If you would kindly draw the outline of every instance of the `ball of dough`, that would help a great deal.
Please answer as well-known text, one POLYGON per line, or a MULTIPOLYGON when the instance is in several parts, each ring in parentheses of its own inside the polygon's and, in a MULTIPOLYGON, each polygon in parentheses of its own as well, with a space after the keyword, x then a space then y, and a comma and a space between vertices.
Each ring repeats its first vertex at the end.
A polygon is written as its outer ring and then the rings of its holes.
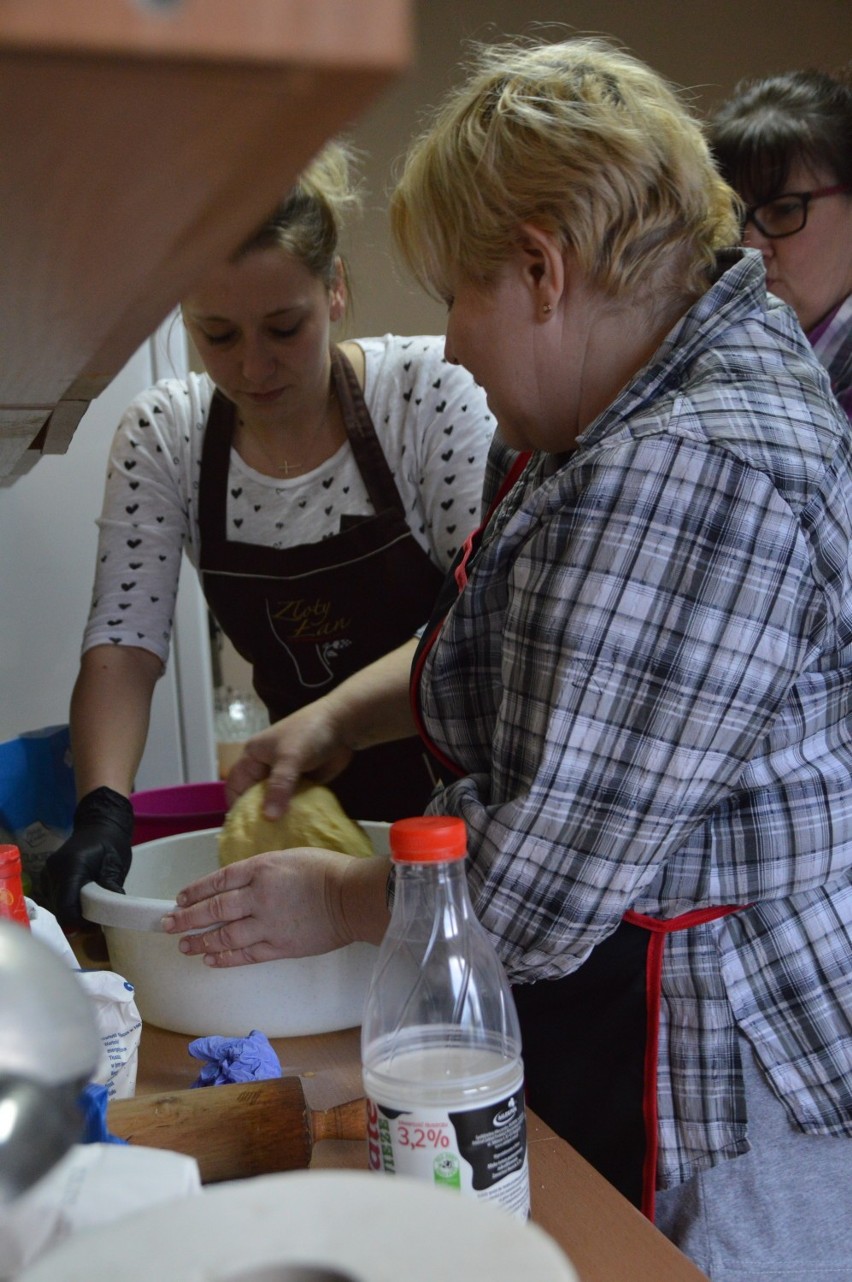
POLYGON ((345 814, 334 793, 322 785, 303 783, 298 786, 286 813, 274 821, 265 818, 262 812, 266 788, 265 781, 252 786, 237 799, 226 816, 218 841, 218 853, 220 867, 265 851, 285 849, 298 846, 314 846, 362 857, 374 854, 370 840, 363 830, 345 814))

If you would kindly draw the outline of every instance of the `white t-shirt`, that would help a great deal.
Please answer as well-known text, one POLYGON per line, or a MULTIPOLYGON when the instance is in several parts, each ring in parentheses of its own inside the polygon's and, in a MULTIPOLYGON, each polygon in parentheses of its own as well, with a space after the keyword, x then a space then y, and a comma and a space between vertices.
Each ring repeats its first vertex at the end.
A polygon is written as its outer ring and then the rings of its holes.
MULTIPOLYGON (((214 388, 209 376, 190 374, 186 380, 165 379, 136 397, 123 416, 111 448, 102 513, 93 599, 82 648, 117 643, 145 648, 167 661, 182 551, 199 567, 198 499, 200 470, 207 415, 214 388)), ((485 462, 495 425, 483 392, 467 371, 444 360, 442 337, 386 337, 355 340, 365 353, 365 400, 400 495, 411 532, 439 569, 447 569, 463 539, 478 522, 485 462)), ((287 480, 267 477, 248 467, 233 449, 230 458, 226 519, 228 540, 281 548, 316 542, 338 532, 341 515, 369 515, 374 510, 348 442, 318 468, 301 477, 287 480)))

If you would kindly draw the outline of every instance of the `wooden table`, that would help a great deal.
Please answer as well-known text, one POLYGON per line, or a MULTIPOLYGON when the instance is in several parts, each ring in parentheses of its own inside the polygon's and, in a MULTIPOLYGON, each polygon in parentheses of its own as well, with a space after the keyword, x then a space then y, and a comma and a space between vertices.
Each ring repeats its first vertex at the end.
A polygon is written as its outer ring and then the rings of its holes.
MULTIPOLYGON (((706 1282, 705 1276, 563 1140, 532 1113, 528 1113, 532 1219, 561 1245, 584 1282, 706 1282)), ((299 1075, 309 1107, 320 1111, 362 1095, 358 1029, 322 1035, 271 1041, 286 1074, 299 1075)), ((201 1064, 186 1052, 191 1037, 146 1025, 141 1037, 136 1094, 186 1089, 197 1078, 201 1064)), ((315 1168, 366 1168, 366 1150, 362 1142, 327 1140, 315 1144, 311 1166, 315 1168)))

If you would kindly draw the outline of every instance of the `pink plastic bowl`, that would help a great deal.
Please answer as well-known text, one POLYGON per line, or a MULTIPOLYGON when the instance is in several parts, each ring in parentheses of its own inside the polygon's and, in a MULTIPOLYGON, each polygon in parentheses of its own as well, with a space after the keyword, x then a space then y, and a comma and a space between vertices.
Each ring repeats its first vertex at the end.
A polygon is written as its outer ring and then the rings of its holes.
POLYGON ((181 833, 221 827, 227 810, 224 781, 188 784, 133 793, 130 798, 134 811, 135 821, 132 842, 136 844, 181 833))

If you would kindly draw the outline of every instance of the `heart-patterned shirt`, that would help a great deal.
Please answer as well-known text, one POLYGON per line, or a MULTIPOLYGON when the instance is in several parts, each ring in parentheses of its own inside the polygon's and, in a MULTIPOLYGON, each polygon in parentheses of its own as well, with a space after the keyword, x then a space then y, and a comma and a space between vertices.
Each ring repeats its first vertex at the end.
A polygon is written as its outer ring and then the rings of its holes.
MULTIPOLYGON (((190 374, 185 380, 165 379, 135 398, 121 420, 111 449, 102 513, 93 599, 82 649, 103 644, 127 644, 149 649, 167 661, 182 552, 197 568, 199 543, 197 503, 201 455, 213 385, 207 374, 190 374)), ((366 356, 364 397, 406 510, 411 533, 441 570, 449 566, 459 545, 479 518, 483 473, 495 424, 482 390, 466 370, 445 361, 441 336, 388 336, 356 340, 366 356)), ((228 488, 227 529, 232 540, 284 548, 321 540, 339 531, 341 519, 371 514, 373 509, 348 442, 318 468, 300 478, 275 479, 252 470, 232 449, 228 488)))

